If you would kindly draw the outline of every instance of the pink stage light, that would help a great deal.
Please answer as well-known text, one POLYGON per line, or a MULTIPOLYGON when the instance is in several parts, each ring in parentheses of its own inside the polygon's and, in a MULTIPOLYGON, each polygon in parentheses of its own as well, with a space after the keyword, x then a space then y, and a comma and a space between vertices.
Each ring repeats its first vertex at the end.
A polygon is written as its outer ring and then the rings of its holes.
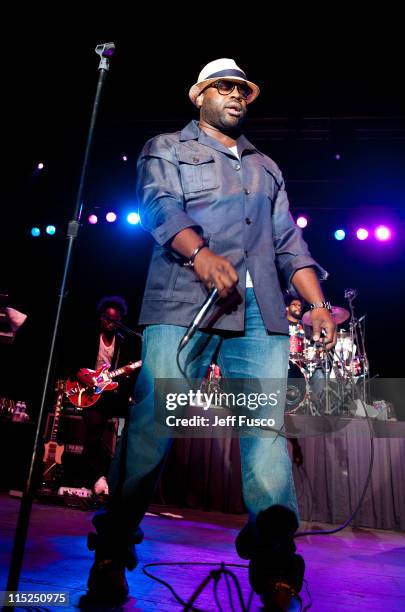
POLYGON ((369 234, 368 230, 364 228, 360 228, 356 231, 356 235, 359 240, 365 240, 368 238, 369 234))
POLYGON ((98 221, 98 217, 94 214, 90 214, 88 218, 88 222, 91 224, 97 224, 98 221))
POLYGON ((375 233, 375 237, 380 241, 386 241, 390 239, 391 237, 391 230, 386 226, 381 225, 376 228, 375 233))
POLYGON ((112 223, 116 221, 117 217, 117 215, 113 212, 108 212, 106 215, 106 221, 110 223, 112 223))
POLYGON ((303 229, 304 228, 308 225, 308 220, 305 216, 301 216, 297 218, 296 222, 297 226, 303 229))

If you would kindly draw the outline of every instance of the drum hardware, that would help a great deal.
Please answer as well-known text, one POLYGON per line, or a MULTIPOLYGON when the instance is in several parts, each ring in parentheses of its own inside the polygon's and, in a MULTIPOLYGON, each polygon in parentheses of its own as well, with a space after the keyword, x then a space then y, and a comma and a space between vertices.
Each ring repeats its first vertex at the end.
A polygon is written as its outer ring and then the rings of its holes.
POLYGON ((305 410, 309 400, 310 392, 308 380, 308 376, 304 368, 299 361, 292 358, 289 358, 289 364, 287 385, 285 405, 285 413, 293 414, 301 410, 305 410))
POLYGON ((319 398, 319 402, 322 407, 322 400, 324 400, 324 409, 322 410, 322 414, 329 415, 340 415, 344 414, 345 396, 345 377, 336 366, 335 355, 330 351, 325 351, 325 355, 324 359, 323 368, 325 375, 325 383, 321 398, 319 398))
MULTIPOLYGON (((349 310, 338 306, 332 306, 331 314, 336 324, 342 324, 350 318, 347 329, 340 329, 337 333, 337 342, 335 348, 329 351, 325 350, 322 345, 302 337, 298 332, 290 336, 290 349, 288 395, 285 412, 310 414, 319 416, 320 414, 351 416, 352 412, 350 406, 359 395, 359 382, 362 386, 360 396, 366 404, 366 383, 369 371, 364 339, 365 315, 356 320, 354 314, 353 301, 358 293, 354 290, 345 290, 345 297, 349 302, 349 310)), ((305 312, 302 318, 302 324, 312 326, 311 312, 305 312)))
MULTIPOLYGON (((360 373, 355 382, 361 378, 362 383, 362 401, 367 405, 367 388, 366 384, 368 379, 369 370, 365 344, 365 332, 366 314, 362 315, 359 319, 356 318, 354 306, 353 302, 358 295, 358 290, 349 288, 344 290, 344 298, 348 300, 350 312, 350 334, 353 345, 355 344, 357 348, 357 355, 359 358, 361 366, 360 369, 360 373)), ((350 371, 352 372, 353 368, 352 364, 350 364, 350 371)), ((352 380, 356 379, 352 374, 352 380)))

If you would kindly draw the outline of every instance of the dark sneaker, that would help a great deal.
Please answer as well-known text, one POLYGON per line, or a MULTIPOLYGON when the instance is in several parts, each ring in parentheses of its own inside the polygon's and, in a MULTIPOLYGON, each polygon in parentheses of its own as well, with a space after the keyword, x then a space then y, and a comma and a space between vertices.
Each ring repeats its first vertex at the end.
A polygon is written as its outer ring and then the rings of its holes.
POLYGON ((127 599, 129 591, 128 585, 125 574, 125 565, 121 561, 109 560, 104 559, 95 561, 90 570, 88 581, 88 585, 87 600, 101 604, 119 605, 127 599))
POLYGON ((292 603, 293 599, 300 601, 299 593, 302 588, 304 579, 305 565, 303 557, 297 554, 294 554, 283 557, 278 557, 266 559, 262 558, 252 560, 249 565, 249 581, 254 591, 259 594, 262 602, 267 610, 276 612, 289 610, 292 603))
POLYGON ((260 598, 265 610, 272 612, 287 612, 292 609, 293 598, 300 601, 299 595, 295 592, 289 584, 281 581, 277 581, 270 586, 268 588, 264 593, 260 595, 260 598))
POLYGON ((249 581, 253 591, 259 595, 266 610, 277 612, 290 610, 292 604, 300 600, 299 593, 302 588, 304 578, 305 566, 304 558, 296 553, 296 546, 294 540, 294 535, 298 527, 297 517, 293 511, 286 507, 279 505, 273 505, 258 514, 255 521, 249 522, 238 535, 236 541, 237 552, 242 558, 250 560, 249 567, 249 581))

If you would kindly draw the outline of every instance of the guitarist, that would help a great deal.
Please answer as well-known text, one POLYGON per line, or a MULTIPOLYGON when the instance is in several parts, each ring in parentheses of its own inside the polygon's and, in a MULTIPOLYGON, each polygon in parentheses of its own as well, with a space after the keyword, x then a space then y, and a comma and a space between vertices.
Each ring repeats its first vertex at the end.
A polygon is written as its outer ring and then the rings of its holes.
MULTIPOLYGON (((80 336, 79 346, 75 346, 75 355, 66 371, 70 373, 70 377, 85 385, 93 386, 93 378, 92 371, 107 363, 109 371, 115 369, 140 358, 141 349, 140 340, 125 337, 116 327, 115 322, 120 322, 127 314, 127 303, 121 296, 106 296, 101 299, 97 307, 98 317, 97 327, 93 334, 87 329, 85 344, 80 336)), ((120 378, 117 390, 102 393, 96 404, 83 409, 82 415, 85 426, 85 437, 82 457, 83 461, 83 472, 85 476, 85 486, 93 490, 96 495, 109 495, 108 486, 106 478, 112 454, 103 441, 108 421, 112 417, 125 417, 128 409, 129 399, 133 389, 136 372, 120 378)))

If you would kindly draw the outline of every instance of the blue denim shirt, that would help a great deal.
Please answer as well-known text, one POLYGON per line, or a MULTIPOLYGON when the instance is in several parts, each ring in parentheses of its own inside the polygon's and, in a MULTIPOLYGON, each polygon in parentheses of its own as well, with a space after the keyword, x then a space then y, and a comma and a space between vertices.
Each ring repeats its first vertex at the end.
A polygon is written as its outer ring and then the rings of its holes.
POLYGON ((219 314, 213 326, 217 329, 239 331, 244 330, 244 305, 246 270, 250 272, 256 296, 266 328, 271 332, 289 334, 280 280, 289 288, 292 276, 298 269, 310 266, 316 269, 321 280, 328 275, 312 258, 301 232, 291 217, 282 174, 277 166, 270 158, 259 151, 242 135, 238 138, 237 145, 240 160, 226 147, 200 130, 196 121, 191 121, 182 131, 158 136, 146 142, 138 160, 137 193, 143 226, 156 240, 148 274, 140 318, 140 324, 166 323, 187 326, 198 311, 208 293, 192 269, 182 265, 183 259, 170 248, 171 239, 184 228, 192 227, 207 240, 212 251, 227 258, 235 267, 239 276, 238 291, 241 297, 240 304, 231 312, 219 314))

